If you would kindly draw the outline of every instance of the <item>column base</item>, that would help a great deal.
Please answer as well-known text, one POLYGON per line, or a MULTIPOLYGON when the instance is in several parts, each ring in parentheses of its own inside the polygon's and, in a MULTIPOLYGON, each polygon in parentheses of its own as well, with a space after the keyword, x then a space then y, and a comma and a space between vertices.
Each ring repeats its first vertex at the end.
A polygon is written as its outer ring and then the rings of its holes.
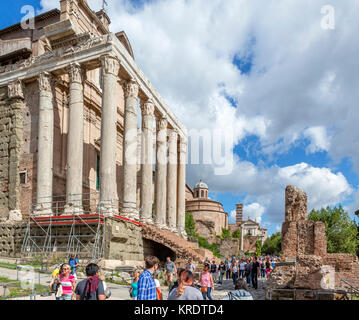
POLYGON ((47 207, 49 206, 44 206, 44 204, 37 204, 35 210, 34 208, 33 214, 39 216, 52 216, 53 214, 52 208, 47 207))
POLYGON ((12 222, 22 221, 22 215, 20 210, 11 210, 9 213, 8 221, 14 221, 12 222))
POLYGON ((133 208, 122 208, 121 211, 121 215, 127 218, 132 220, 136 220, 139 221, 140 219, 139 215, 139 211, 137 209, 133 208))
POLYGON ((154 224, 154 222, 152 218, 140 218, 140 222, 147 224, 154 224))
POLYGON ((97 208, 97 213, 103 214, 104 216, 108 217, 112 217, 117 214, 118 214, 118 210, 117 207, 111 204, 109 204, 106 202, 100 203, 102 202, 100 202, 97 208))
POLYGON ((183 229, 179 229, 181 230, 177 230, 178 234, 183 238, 186 240, 188 240, 188 236, 185 230, 183 229))
POLYGON ((79 215, 84 213, 83 207, 81 206, 76 206, 68 204, 66 204, 64 210, 64 215, 79 215))

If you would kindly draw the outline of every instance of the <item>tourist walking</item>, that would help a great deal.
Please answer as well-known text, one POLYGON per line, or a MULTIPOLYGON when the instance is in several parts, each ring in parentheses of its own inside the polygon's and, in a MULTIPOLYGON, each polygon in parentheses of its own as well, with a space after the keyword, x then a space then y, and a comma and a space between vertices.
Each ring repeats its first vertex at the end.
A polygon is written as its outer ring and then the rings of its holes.
POLYGON ((266 275, 265 270, 265 263, 263 259, 260 261, 260 276, 261 278, 265 278, 266 275))
POLYGON ((222 260, 218 268, 219 272, 219 278, 218 282, 219 284, 223 284, 223 278, 226 271, 226 266, 224 262, 222 260))
POLYGON ((239 276, 242 280, 245 276, 245 272, 246 262, 242 259, 240 260, 239 269, 239 276))
POLYGON ((251 259, 247 259, 247 261, 245 269, 245 274, 248 287, 249 286, 251 282, 251 272, 252 264, 250 260, 251 259))
POLYGON ((99 272, 99 267, 96 263, 91 263, 86 266, 86 273, 87 279, 81 280, 77 285, 75 291, 76 296, 76 300, 106 300, 106 296, 104 282, 100 279, 99 272))
POLYGON ((209 300, 213 300, 211 296, 211 293, 214 289, 214 285, 213 278, 209 271, 209 267, 207 266, 205 266, 201 275, 200 280, 201 290, 203 297, 203 298, 205 301, 207 296, 209 300))
POLYGON ((232 262, 231 270, 233 282, 233 285, 235 285, 238 279, 239 275, 239 270, 238 266, 236 262, 232 262))
POLYGON ((268 275, 271 271, 271 266, 269 260, 267 259, 265 264, 266 270, 266 275, 268 275))
POLYGON ((76 272, 79 265, 79 261, 77 257, 73 254, 72 254, 69 260, 69 264, 71 268, 71 274, 75 276, 75 279, 77 279, 77 277, 76 272))
POLYGON ((61 284, 59 279, 59 275, 63 273, 63 272, 62 268, 64 264, 60 264, 56 266, 51 275, 52 278, 49 287, 50 285, 50 291, 54 293, 55 293, 55 298, 56 300, 60 300, 62 295, 62 289, 61 284))
POLYGON ((158 257, 152 256, 148 256, 145 260, 145 268, 144 272, 140 275, 138 282, 138 289, 137 300, 157 300, 157 296, 156 285, 154 281, 153 276, 154 272, 158 269, 159 261, 158 257))
POLYGON ((251 268, 252 273, 251 277, 253 288, 257 290, 258 286, 258 276, 260 272, 260 266, 257 260, 257 257, 255 257, 253 258, 252 269, 251 268))
POLYGON ((71 270, 70 265, 66 264, 65 263, 62 267, 62 272, 59 276, 59 280, 62 290, 62 294, 59 300, 74 300, 75 298, 75 282, 76 282, 75 278, 70 272, 71 270))
POLYGON ((217 266, 215 261, 213 260, 211 265, 210 268, 210 272, 213 278, 213 281, 215 282, 217 281, 216 277, 217 279, 217 266))
POLYGON ((185 269, 192 272, 193 274, 195 270, 195 268, 194 264, 193 264, 191 259, 188 260, 188 261, 185 269))
POLYGON ((194 282, 194 276, 192 272, 187 270, 184 270, 181 274, 181 276, 179 280, 180 285, 176 288, 172 289, 168 297, 168 300, 202 300, 204 299, 201 293, 198 289, 193 286, 194 282))
POLYGON ((131 285, 130 290, 130 297, 133 299, 131 300, 135 300, 137 299, 138 287, 138 281, 140 276, 140 272, 137 270, 135 270, 134 273, 134 278, 131 285))
POLYGON ((226 265, 226 278, 227 280, 231 278, 231 263, 230 263, 228 258, 226 265))
POLYGON ((176 272, 177 274, 176 266, 173 261, 172 262, 170 257, 167 257, 165 265, 166 271, 166 282, 168 287, 170 286, 173 280, 173 276, 176 272))
POLYGON ((235 290, 228 292, 228 295, 222 300, 253 300, 253 298, 249 291, 248 292, 248 288, 244 279, 240 279, 236 282, 235 286, 235 290))

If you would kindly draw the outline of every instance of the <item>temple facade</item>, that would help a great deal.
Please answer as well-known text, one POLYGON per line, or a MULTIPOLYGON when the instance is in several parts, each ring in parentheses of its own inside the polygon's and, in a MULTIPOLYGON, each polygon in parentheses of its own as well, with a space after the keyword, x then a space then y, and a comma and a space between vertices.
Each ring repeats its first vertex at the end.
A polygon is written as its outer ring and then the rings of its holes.
POLYGON ((132 47, 124 31, 112 34, 109 30, 110 20, 105 11, 93 12, 85 0, 60 0, 60 10, 55 9, 35 17, 35 29, 23 29, 20 23, 0 31, 0 217, 2 221, 22 220, 30 216, 79 215, 97 211, 109 217, 117 214, 132 220, 155 225, 185 237, 185 180, 187 141, 187 130, 176 117, 135 62, 132 47))

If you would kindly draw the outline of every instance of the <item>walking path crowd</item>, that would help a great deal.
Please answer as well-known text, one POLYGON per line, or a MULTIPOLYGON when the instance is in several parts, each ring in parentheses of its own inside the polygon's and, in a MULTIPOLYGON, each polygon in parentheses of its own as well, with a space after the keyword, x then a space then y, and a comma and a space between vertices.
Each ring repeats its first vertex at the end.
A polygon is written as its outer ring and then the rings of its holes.
MULTIPOLYGON (((168 257, 165 263, 165 281, 169 291, 160 285, 159 276, 160 260, 152 255, 145 258, 145 270, 135 270, 129 292, 129 299, 136 300, 211 300, 215 299, 232 300, 255 300, 263 298, 265 278, 274 268, 275 260, 254 257, 250 259, 240 259, 236 257, 226 258, 218 264, 207 259, 197 271, 195 265, 190 259, 184 268, 177 268, 176 264, 168 257), (198 281, 194 277, 199 273, 198 281), (261 279, 259 287, 257 279, 261 279)), ((86 278, 76 284, 77 280, 76 272, 79 266, 79 259, 72 255, 67 264, 58 265, 52 273, 52 279, 50 283, 50 290, 55 294, 56 300, 105 300, 111 298, 111 291, 106 283, 98 265, 92 263, 86 266, 86 278)))

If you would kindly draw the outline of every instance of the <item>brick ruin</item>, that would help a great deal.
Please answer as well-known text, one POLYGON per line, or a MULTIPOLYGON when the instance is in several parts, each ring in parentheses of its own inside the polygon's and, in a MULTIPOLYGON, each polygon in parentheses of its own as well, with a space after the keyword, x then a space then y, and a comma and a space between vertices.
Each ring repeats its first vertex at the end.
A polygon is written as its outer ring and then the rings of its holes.
MULTIPOLYGON (((345 289, 345 284, 340 280, 348 280, 350 281, 359 279, 359 264, 357 256, 348 254, 331 254, 327 253, 327 246, 325 224, 322 222, 315 222, 307 220, 307 196, 305 192, 293 186, 287 186, 285 193, 285 220, 282 225, 282 256, 281 261, 277 263, 272 273, 268 276, 267 287, 267 297, 268 299, 270 289, 299 289, 318 290, 345 289)), ((297 295, 297 299, 314 299, 313 295, 308 294, 300 296, 297 295)))

